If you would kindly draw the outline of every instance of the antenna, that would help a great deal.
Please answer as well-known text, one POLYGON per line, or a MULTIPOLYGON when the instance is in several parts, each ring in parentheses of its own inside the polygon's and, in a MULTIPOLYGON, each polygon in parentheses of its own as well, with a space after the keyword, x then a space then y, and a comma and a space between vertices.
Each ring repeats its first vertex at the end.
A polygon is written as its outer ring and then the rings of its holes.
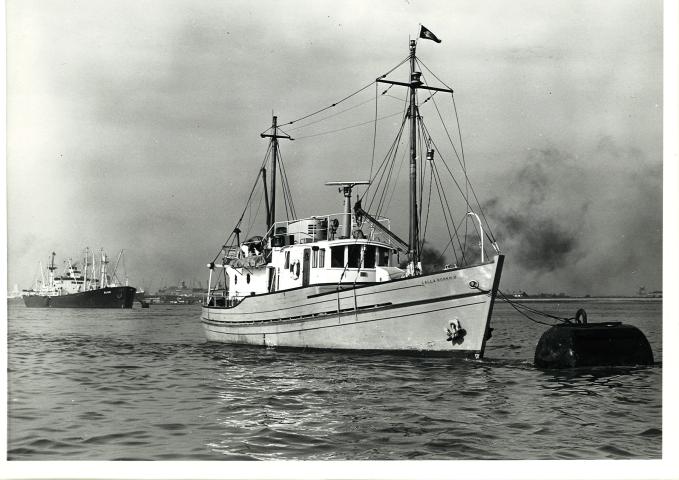
POLYGON ((337 186, 342 187, 338 190, 344 194, 344 206, 342 228, 342 232, 339 238, 349 238, 351 235, 351 196, 352 188, 357 185, 369 185, 371 181, 331 181, 324 184, 327 186, 337 186))

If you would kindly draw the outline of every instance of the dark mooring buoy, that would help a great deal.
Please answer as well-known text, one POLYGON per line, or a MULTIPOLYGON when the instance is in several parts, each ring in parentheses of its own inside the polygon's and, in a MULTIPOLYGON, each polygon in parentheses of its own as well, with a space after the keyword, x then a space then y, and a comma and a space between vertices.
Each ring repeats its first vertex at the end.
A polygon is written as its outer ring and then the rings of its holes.
POLYGON ((565 323, 554 326, 543 333, 537 345, 534 360, 535 366, 542 368, 567 368, 601 366, 617 366, 648 365, 653 364, 653 354, 649 343, 644 334, 636 327, 619 322, 587 323, 585 311, 581 309, 576 315, 576 323, 565 323))

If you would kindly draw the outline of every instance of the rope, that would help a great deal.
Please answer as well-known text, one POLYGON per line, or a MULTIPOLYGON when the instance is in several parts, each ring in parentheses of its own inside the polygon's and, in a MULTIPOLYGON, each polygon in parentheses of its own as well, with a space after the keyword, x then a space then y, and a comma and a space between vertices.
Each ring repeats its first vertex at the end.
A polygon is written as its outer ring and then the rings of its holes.
POLYGON ((342 110, 335 113, 321 118, 317 120, 290 128, 289 131, 293 131, 310 126, 329 119, 337 116, 341 114, 359 107, 373 101, 373 97, 367 100, 342 110))
POLYGON ((336 129, 314 134, 304 136, 296 137, 296 141, 297 140, 305 139, 334 133, 370 124, 376 121, 387 119, 401 114, 401 112, 397 112, 395 113, 381 117, 376 120, 372 120, 336 129))
POLYGON ((533 318, 525 312, 526 311, 530 312, 533 314, 556 320, 562 323, 570 323, 571 320, 575 320, 575 317, 560 317, 541 311, 518 302, 513 301, 498 289, 497 292, 502 298, 505 301, 520 314, 535 323, 548 326, 554 326, 558 324, 552 324, 540 321, 533 318))
MULTIPOLYGON (((263 161, 259 169, 259 172, 255 179, 255 181, 251 190, 245 207, 234 229, 239 228, 242 221, 250 206, 250 202, 259 182, 262 173, 262 169, 266 163, 271 151, 271 145, 269 145, 263 161)), ((224 249, 229 243, 234 234, 233 229, 231 232, 217 254, 215 256, 211 263, 215 263, 224 249)))

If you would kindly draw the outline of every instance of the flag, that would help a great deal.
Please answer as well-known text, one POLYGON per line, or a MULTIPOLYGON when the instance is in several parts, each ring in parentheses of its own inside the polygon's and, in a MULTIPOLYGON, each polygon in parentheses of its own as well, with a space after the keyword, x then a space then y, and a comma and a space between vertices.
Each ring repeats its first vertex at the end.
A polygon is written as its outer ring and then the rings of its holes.
POLYGON ((441 43, 441 40, 432 32, 422 25, 421 24, 421 28, 419 36, 421 38, 432 40, 436 42, 437 43, 441 43))

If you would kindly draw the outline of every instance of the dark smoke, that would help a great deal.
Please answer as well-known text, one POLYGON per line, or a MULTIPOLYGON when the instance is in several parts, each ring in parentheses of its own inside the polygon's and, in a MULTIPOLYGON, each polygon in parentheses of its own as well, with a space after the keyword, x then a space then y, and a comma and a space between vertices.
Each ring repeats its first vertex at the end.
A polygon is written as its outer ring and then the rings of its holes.
POLYGON ((527 268, 538 271, 552 271, 565 265, 571 253, 578 247, 578 241, 576 237, 550 218, 531 218, 525 215, 511 214, 504 217, 504 226, 508 235, 519 239, 520 248, 515 252, 517 261, 527 268))
POLYGON ((508 178, 508 198, 494 198, 484 204, 484 210, 490 214, 497 229, 496 235, 502 242, 505 251, 510 250, 513 260, 520 263, 521 267, 537 272, 551 272, 577 260, 581 256, 579 239, 582 226, 581 220, 585 215, 588 204, 576 192, 577 183, 570 189, 556 183, 564 180, 564 176, 579 177, 579 171, 568 165, 569 159, 555 150, 542 150, 532 154, 527 160, 525 165, 508 178), (572 195, 567 194, 572 189, 572 195))
POLYGON ((641 285, 649 289, 662 289, 662 163, 656 159, 648 159, 645 153, 632 146, 622 146, 605 137, 593 148, 574 156, 552 149, 534 151, 512 170, 500 172, 492 182, 494 191, 502 193, 482 205, 502 251, 507 256, 502 283, 507 290, 525 290, 531 293, 565 292, 569 294, 614 295, 635 295, 641 285))

